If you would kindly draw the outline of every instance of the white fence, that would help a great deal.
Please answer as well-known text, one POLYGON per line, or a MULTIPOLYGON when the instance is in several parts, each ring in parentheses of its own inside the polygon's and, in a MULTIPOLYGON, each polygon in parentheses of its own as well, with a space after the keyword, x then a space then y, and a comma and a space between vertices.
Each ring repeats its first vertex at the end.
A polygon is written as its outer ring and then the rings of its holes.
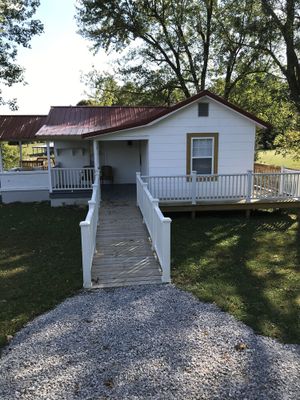
POLYGON ((148 184, 149 191, 153 197, 165 202, 191 202, 195 205, 197 201, 230 200, 244 200, 248 202, 253 200, 266 199, 272 200, 281 199, 287 199, 300 200, 300 172, 264 173, 254 173, 250 170, 248 173, 238 174, 198 175, 194 172, 190 175, 172 176, 147 176, 141 177, 142 181, 148 184))
POLYGON ((162 282, 166 283, 170 281, 170 261, 171 219, 164 217, 158 205, 158 200, 153 198, 147 187, 147 183, 143 182, 139 173, 138 172, 136 181, 137 185, 137 203, 140 209, 152 241, 152 246, 156 253, 162 269, 162 282))
POLYGON ((88 212, 85 220, 80 223, 81 232, 82 254, 83 276, 83 288, 91 288, 91 272, 93 257, 95 252, 96 242, 96 235, 99 215, 100 199, 100 190, 101 190, 99 173, 96 171, 95 177, 95 181, 93 185, 92 184, 93 190, 91 199, 88 203, 88 212))
POLYGON ((48 190, 49 186, 48 179, 48 175, 47 171, 9 171, 0 173, 0 192, 28 191, 48 190))
POLYGON ((94 168, 52 168, 51 171, 51 183, 53 191, 58 190, 84 190, 91 189, 93 184, 94 176, 94 168))

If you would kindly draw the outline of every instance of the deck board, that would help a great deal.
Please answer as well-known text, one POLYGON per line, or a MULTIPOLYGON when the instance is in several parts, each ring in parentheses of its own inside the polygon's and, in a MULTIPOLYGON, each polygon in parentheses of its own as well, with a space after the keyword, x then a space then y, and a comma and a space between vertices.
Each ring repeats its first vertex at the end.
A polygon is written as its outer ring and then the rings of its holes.
POLYGON ((99 224, 96 239, 96 252, 94 256, 92 268, 92 287, 103 288, 133 285, 150 284, 154 284, 161 283, 161 270, 158 262, 151 249, 151 244, 149 240, 147 229, 143 223, 141 215, 133 199, 127 199, 126 200, 114 201, 106 200, 101 203, 99 218, 99 224))

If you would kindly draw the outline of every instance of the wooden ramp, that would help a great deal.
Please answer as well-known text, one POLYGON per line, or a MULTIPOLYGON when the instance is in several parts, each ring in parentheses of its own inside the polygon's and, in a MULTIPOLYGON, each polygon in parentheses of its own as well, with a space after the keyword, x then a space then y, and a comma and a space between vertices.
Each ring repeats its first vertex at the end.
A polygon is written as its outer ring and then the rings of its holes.
POLYGON ((102 288, 146 284, 152 284, 161 283, 161 269, 151 249, 147 230, 142 221, 140 211, 132 200, 126 201, 103 201, 100 208, 99 223, 96 242, 96 253, 93 260, 92 273, 92 288, 102 288))

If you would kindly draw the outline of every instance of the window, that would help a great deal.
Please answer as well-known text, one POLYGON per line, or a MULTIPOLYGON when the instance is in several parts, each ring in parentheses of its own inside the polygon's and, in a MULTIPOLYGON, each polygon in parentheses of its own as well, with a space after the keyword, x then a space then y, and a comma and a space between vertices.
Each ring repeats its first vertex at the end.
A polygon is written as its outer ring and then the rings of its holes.
POLYGON ((207 117, 209 114, 209 103, 198 103, 198 116, 201 117, 207 117))
POLYGON ((200 134, 188 134, 187 139, 187 174, 191 174, 191 171, 195 171, 199 174, 208 175, 213 174, 217 174, 218 158, 218 133, 202 133, 200 134))

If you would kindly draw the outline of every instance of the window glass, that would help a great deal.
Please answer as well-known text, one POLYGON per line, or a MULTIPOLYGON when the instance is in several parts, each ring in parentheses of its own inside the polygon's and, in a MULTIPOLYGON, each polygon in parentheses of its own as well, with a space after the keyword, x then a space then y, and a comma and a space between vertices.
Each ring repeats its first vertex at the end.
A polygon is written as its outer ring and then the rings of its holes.
POLYGON ((191 150, 192 157, 191 158, 191 171, 195 171, 199 174, 213 174, 213 147, 214 143, 212 138, 207 138, 193 138, 191 142, 192 149, 191 150))
POLYGON ((213 141, 212 139, 193 139, 193 147, 192 156, 195 157, 208 157, 206 156, 212 157, 213 141))
POLYGON ((192 171, 196 171, 198 175, 199 174, 211 174, 212 172, 212 158, 194 158, 192 161, 192 171))

